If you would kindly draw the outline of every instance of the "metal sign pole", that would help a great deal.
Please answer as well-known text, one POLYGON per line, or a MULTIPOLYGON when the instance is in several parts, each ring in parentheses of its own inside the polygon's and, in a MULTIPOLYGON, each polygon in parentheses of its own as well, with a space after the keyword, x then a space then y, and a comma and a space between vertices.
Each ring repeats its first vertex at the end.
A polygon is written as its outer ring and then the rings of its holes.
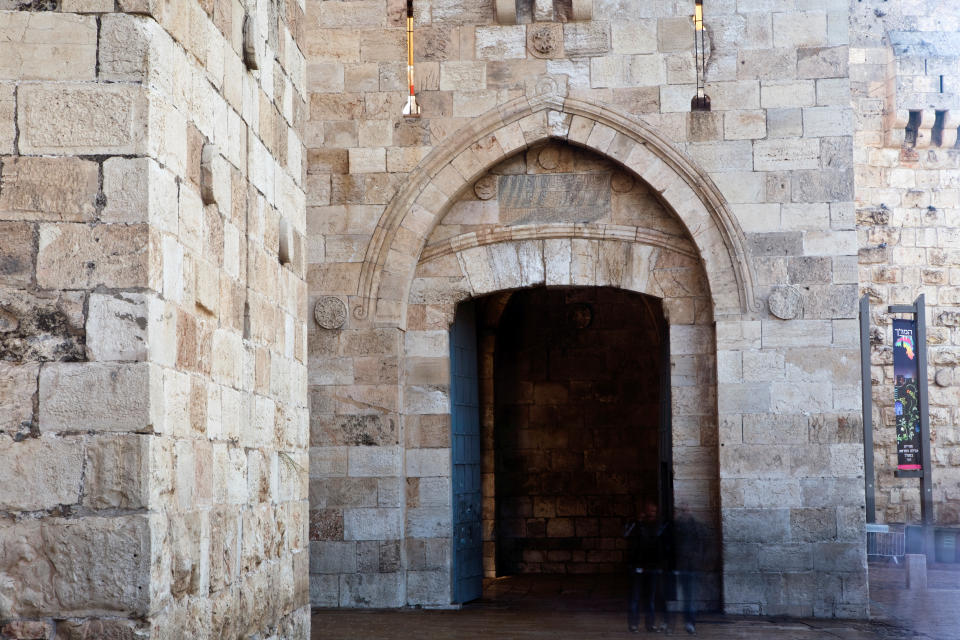
POLYGON ((925 326, 925 295, 921 294, 915 301, 915 310, 918 354, 917 352, 919 373, 918 378, 921 430, 921 452, 923 468, 923 473, 921 477, 921 514, 922 522, 926 525, 932 525, 934 520, 932 491, 933 483, 933 465, 931 457, 928 398, 927 349, 925 326))
POLYGON ((864 471, 866 523, 875 523, 875 482, 872 413, 872 386, 870 369, 871 359, 869 336, 870 319, 869 312, 869 297, 866 293, 860 300, 861 379, 862 396, 864 459, 864 471))

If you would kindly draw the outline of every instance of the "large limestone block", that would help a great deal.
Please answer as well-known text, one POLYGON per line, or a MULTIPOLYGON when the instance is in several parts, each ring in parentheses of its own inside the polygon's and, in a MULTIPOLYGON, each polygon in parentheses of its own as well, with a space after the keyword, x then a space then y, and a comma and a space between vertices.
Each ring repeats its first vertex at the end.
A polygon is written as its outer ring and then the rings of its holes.
POLYGON ((12 154, 14 150, 13 144, 16 135, 15 124, 15 112, 14 85, 10 84, 0 85, 0 154, 12 154))
POLYGON ((145 297, 141 294, 112 294, 91 294, 87 324, 87 345, 90 358, 96 360, 118 360, 137 361, 146 359, 147 349, 147 310, 145 297))
POLYGON ((478 27, 475 34, 477 58, 494 60, 513 59, 526 57, 526 28, 521 25, 510 26, 478 27))
MULTIPOLYGON (((148 71, 147 66, 150 59, 150 37, 163 38, 166 34, 151 34, 156 25, 155 21, 128 14, 112 14, 101 17, 99 52, 99 78, 112 81, 141 81, 145 79, 148 71)), ((156 60, 156 64, 169 64, 169 61, 156 60)))
POLYGON ((127 223, 150 222, 161 230, 176 234, 178 230, 178 188, 173 174, 161 168, 154 160, 147 158, 132 158, 112 157, 103 163, 103 190, 106 201, 100 216, 101 221, 127 223))
POLYGON ((0 616, 7 618, 21 616, 48 616, 79 617, 91 615, 120 614, 146 615, 149 603, 150 530, 146 516, 131 515, 105 518, 91 517, 68 520, 59 519, 29 520, 0 526, 0 616))
POLYGON ((353 574, 341 575, 339 587, 340 595, 339 606, 344 607, 398 607, 404 604, 401 583, 401 573, 357 573, 353 574))
POLYGON ((150 250, 147 225, 104 225, 92 226, 75 224, 63 225, 41 224, 37 271, 37 281, 40 286, 55 289, 90 289, 100 285, 113 288, 149 287, 153 279, 149 262, 150 250))
MULTIPOLYGON (((29 286, 32 282, 36 253, 34 238, 34 225, 21 222, 0 222, 0 238, 4 239, 0 247, 0 276, 7 285, 22 287, 29 286)), ((2 328, 8 325, 12 328, 12 320, 7 320, 6 324, 0 320, 0 331, 9 331, 11 328, 2 328)))
POLYGON ((27 220, 62 221, 92 221, 96 214, 96 199, 99 188, 98 165, 94 162, 73 158, 39 158, 15 157, 4 160, 0 179, 4 186, 0 193, 0 218, 13 218, 27 220))
POLYGON ((83 444, 79 439, 67 439, 55 437, 27 438, 17 443, 13 438, 0 436, 0 486, 5 487, 0 497, 0 511, 35 511, 76 504, 79 500, 83 470, 83 444))
POLYGON ((41 84, 37 85, 21 85, 17 95, 20 152, 26 154, 137 154, 143 151, 147 126, 147 102, 141 86, 116 84, 41 84))
POLYGON ((40 400, 40 431, 131 431, 142 432, 151 429, 148 411, 150 402, 149 387, 149 370, 147 364, 52 363, 44 366, 40 374, 39 396, 40 400))
POLYGON ((93 79, 96 71, 97 43, 97 26, 95 17, 49 12, 6 12, 0 12, 0 79, 23 80, 78 80, 93 79))
POLYGON ((357 509, 344 509, 344 540, 395 540, 401 538, 402 524, 402 510, 394 508, 359 508, 357 509))
POLYGON ((83 505, 92 509, 135 509, 147 507, 149 499, 149 489, 148 485, 150 454, 150 437, 141 435, 110 435, 91 439, 87 442, 83 505))
POLYGON ((0 431, 6 431, 15 432, 22 427, 29 427, 33 420, 33 398, 37 390, 37 377, 40 365, 36 363, 19 364, 10 362, 0 361, 0 431))

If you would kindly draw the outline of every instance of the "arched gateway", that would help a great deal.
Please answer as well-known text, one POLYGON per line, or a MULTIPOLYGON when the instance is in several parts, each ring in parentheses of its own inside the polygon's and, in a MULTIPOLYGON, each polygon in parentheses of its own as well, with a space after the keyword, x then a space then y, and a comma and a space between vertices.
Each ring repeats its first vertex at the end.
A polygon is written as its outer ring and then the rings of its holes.
MULTIPOLYGON (((675 502, 692 511, 713 535, 707 544, 702 606, 716 607, 720 602, 719 511, 714 316, 738 316, 752 302, 742 234, 709 181, 649 128, 626 117, 574 101, 539 98, 501 110, 431 155, 387 210, 368 250, 360 287, 369 286, 378 325, 395 312, 405 324, 405 373, 402 387, 403 425, 438 420, 450 429, 450 470, 406 470, 406 546, 446 549, 439 559, 412 553, 406 559, 406 603, 428 605, 464 602, 481 595, 481 574, 621 572, 627 558, 622 528, 652 501, 669 511, 675 502), (558 316, 534 320, 536 328, 522 340, 500 325, 500 313, 513 306, 514 323, 530 325, 531 313, 558 316), (533 303, 509 294, 530 287, 560 288, 533 303), (612 297, 609 288, 644 294, 650 302, 612 297), (536 347, 537 333, 551 344, 536 347), (457 302, 478 299, 467 308, 457 302)), ((439 453, 407 440, 406 460, 439 453)), ((361 317, 366 310, 362 301, 353 311, 361 317)))
MULTIPOLYGON (((451 136, 422 161, 382 214, 366 250, 346 323, 330 347, 336 358, 310 366, 323 376, 312 403, 312 475, 331 478, 311 491, 316 510, 315 603, 345 606, 446 606, 475 597, 480 573, 616 570, 624 560, 619 524, 633 516, 647 498, 686 507, 712 532, 703 605, 744 613, 812 611, 811 591, 794 581, 863 576, 859 564, 791 573, 791 552, 812 549, 809 530, 796 518, 829 517, 823 508, 806 508, 805 480, 819 476, 799 438, 781 443, 780 425, 790 439, 806 418, 797 414, 795 398, 777 399, 757 371, 790 353, 790 326, 770 325, 769 342, 760 332, 769 320, 755 299, 753 267, 742 230, 710 179, 646 123, 614 110, 549 94, 509 102, 451 136), (647 380, 605 374, 631 353, 650 370, 647 380), (623 461, 626 450, 657 469, 655 491, 623 461), (626 378, 657 393, 652 405, 634 401, 638 390, 616 385, 626 378), (547 307, 541 332, 530 330, 529 315, 547 307), (780 553, 758 561, 761 547, 780 553), (343 493, 363 480, 364 493, 343 493)), ((823 543, 844 551, 855 547, 834 533, 823 543)), ((832 517, 847 517, 854 505, 840 507, 832 517)))

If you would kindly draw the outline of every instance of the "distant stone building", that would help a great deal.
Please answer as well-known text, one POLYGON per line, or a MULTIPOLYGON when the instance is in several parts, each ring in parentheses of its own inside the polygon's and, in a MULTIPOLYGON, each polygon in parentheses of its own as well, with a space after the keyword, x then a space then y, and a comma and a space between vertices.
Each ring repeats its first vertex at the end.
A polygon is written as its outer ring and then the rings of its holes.
POLYGON ((415 86, 420 116, 408 119, 405 0, 0 0, 0 638, 307 638, 310 607, 446 607, 474 598, 484 575, 620 572, 626 562, 623 526, 650 503, 690 511, 712 535, 704 550, 703 606, 735 613, 858 618, 868 614, 857 300, 865 292, 873 302, 872 371, 878 521, 917 522, 920 503, 916 479, 896 479, 889 305, 927 296, 935 518, 942 525, 960 522, 960 288, 960 36, 960 9, 936 0, 703 0, 703 32, 695 31, 695 0, 414 0, 415 86))

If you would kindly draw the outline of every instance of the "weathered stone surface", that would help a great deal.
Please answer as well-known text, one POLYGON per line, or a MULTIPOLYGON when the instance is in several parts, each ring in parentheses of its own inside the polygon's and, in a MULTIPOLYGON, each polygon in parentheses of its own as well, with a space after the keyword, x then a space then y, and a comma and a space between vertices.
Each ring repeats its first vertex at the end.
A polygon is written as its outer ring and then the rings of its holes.
POLYGON ((61 505, 73 505, 79 501, 83 468, 83 447, 77 439, 68 440, 52 437, 28 438, 16 443, 13 438, 0 436, 0 481, 6 489, 0 500, 0 510, 11 511, 36 511, 55 508, 61 505))
POLYGON ((499 178, 498 195, 501 221, 506 224, 524 224, 558 222, 586 222, 596 220, 610 213, 610 175, 582 176, 575 174, 503 176, 499 178))
POLYGON ((111 85, 39 85, 23 85, 18 91, 19 148, 22 153, 39 154, 135 154, 142 151, 146 136, 146 100, 139 86, 115 84, 111 85))
POLYGON ((148 632, 145 625, 132 621, 106 619, 104 620, 88 620, 79 621, 58 621, 56 633, 54 640, 87 640, 91 638, 100 638, 104 640, 140 640, 145 637, 148 632))
POLYGON ((15 611, 21 616, 64 616, 75 617, 103 613, 146 615, 149 601, 150 532, 146 517, 132 515, 107 518, 89 517, 77 520, 50 519, 45 521, 29 520, 0 526, 0 598, 4 617, 15 611))
POLYGON ((34 418, 34 398, 38 388, 37 378, 39 371, 40 365, 36 363, 12 363, 0 361, 0 432, 15 433, 23 429, 29 430, 34 418))
POLYGON ((0 154, 11 154, 14 150, 14 141, 16 134, 15 120, 16 108, 14 97, 14 85, 0 84, 0 154))
POLYGON ((127 293, 110 295, 94 294, 90 295, 87 325, 87 346, 90 359, 104 361, 113 360, 137 361, 146 359, 147 351, 147 307, 144 295, 127 293))
POLYGON ((125 158, 113 157, 103 163, 103 190, 106 201, 100 217, 104 222, 121 222, 126 223, 151 222, 159 228, 173 233, 177 233, 177 186, 174 180, 174 176, 160 168, 155 161, 147 158, 125 158))
POLYGON ((39 425, 42 432, 71 431, 146 431, 152 427, 148 410, 151 397, 149 389, 149 369, 147 364, 108 364, 80 363, 68 364, 50 363, 41 368, 39 389, 40 399, 39 425))
POLYGON ((4 240, 3 246, 0 246, 0 276, 8 286, 26 287, 31 284, 35 267, 36 254, 35 229, 34 225, 17 222, 0 222, 0 235, 4 240))
POLYGON ((608 22, 599 22, 576 23, 568 23, 564 25, 564 51, 569 56, 595 55, 605 53, 610 49, 610 27, 608 22))
MULTIPOLYGON (((100 77, 114 81, 143 81, 148 73, 147 65, 150 60, 150 42, 151 30, 151 23, 127 14, 114 14, 101 17, 98 59, 100 77)), ((163 64, 158 60, 153 60, 154 64, 163 64)))
POLYGON ((104 436, 91 439, 87 443, 84 479, 84 506, 93 509, 134 509, 143 508, 148 505, 150 489, 148 484, 150 455, 150 440, 147 436, 133 435, 131 436, 104 436))
POLYGON ((37 281, 40 286, 57 289, 78 289, 93 288, 99 285, 111 288, 147 287, 152 283, 149 263, 150 249, 147 225, 103 225, 93 226, 72 224, 68 225, 41 225, 40 232, 37 271, 37 281))
POLYGON ((96 202, 99 189, 98 165, 94 162, 73 158, 14 158, 4 160, 0 176, 3 186, 0 196, 0 218, 13 218, 27 220, 83 222, 93 220, 96 213, 96 202), (58 176, 54 183, 49 179, 52 175, 58 176))
POLYGON ((29 12, 3 11, 0 15, 0 80, 42 80, 75 81, 93 79, 95 72, 97 49, 97 25, 94 16, 80 16, 67 13, 29 12))
POLYGON ((358 573, 340 576, 340 598, 339 607, 396 607, 403 605, 404 597, 400 590, 400 573, 358 573))
POLYGON ((7 624, 0 628, 0 632, 16 640, 47 640, 52 632, 53 628, 51 623, 46 621, 15 621, 7 624))
POLYGON ((76 361, 85 359, 84 310, 85 296, 81 293, 61 292, 40 292, 36 293, 0 287, 0 359, 18 361, 51 360, 76 361))

